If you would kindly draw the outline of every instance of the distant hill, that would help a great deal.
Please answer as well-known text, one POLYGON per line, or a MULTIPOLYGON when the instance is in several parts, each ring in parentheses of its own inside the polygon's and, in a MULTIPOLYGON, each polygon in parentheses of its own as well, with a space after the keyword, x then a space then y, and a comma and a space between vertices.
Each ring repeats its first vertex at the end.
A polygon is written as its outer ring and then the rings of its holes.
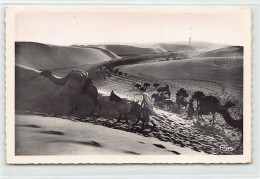
POLYGON ((80 48, 68 46, 60 46, 50 45, 32 42, 15 42, 15 60, 16 64, 19 64, 28 67, 36 69, 47 69, 67 67, 83 65, 90 64, 95 64, 95 63, 107 61, 114 58, 114 56, 103 50, 91 48, 80 48))
POLYGON ((190 46, 197 50, 198 51, 208 51, 217 49, 227 47, 231 45, 223 44, 213 43, 209 42, 199 41, 192 41, 190 45, 188 41, 182 41, 184 42, 179 42, 167 43, 165 44, 180 45, 190 46))
POLYGON ((167 51, 175 51, 188 52, 186 51, 191 52, 195 51, 197 50, 193 47, 188 45, 174 44, 159 44, 160 47, 167 51))
POLYGON ((232 46, 230 47, 222 48, 206 52, 202 53, 199 54, 194 56, 195 57, 230 57, 243 56, 243 47, 239 46, 232 46))
POLYGON ((119 56, 135 55, 146 54, 154 54, 164 52, 164 50, 157 47, 153 48, 154 47, 141 47, 125 45, 104 45, 104 48, 118 55, 119 56))

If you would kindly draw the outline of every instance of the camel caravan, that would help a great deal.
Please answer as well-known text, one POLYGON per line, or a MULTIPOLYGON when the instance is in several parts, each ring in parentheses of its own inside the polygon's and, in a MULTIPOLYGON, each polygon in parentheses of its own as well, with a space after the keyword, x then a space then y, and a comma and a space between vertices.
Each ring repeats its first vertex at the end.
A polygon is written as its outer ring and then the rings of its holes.
MULTIPOLYGON (((197 122, 204 121, 202 115, 212 115, 211 124, 215 125, 215 114, 219 113, 230 127, 236 128, 242 132, 242 136, 239 148, 242 144, 243 136, 243 119, 237 120, 233 119, 228 111, 228 109, 236 105, 229 100, 225 105, 220 105, 220 102, 218 98, 214 96, 208 96, 200 91, 194 91, 189 100, 186 99, 189 97, 188 91, 183 88, 179 89, 175 94, 175 100, 171 99, 171 93, 169 85, 162 86, 158 83, 153 83, 153 84, 146 82, 142 84, 135 82, 133 84, 133 88, 140 91, 143 98, 141 104, 137 101, 133 101, 119 97, 114 90, 110 92, 109 101, 116 110, 118 114, 118 118, 116 122, 117 123, 121 121, 123 115, 127 124, 129 124, 127 115, 130 114, 134 115, 137 120, 132 126, 132 130, 141 120, 143 130, 147 127, 149 122, 152 123, 154 129, 156 127, 155 123, 150 118, 150 116, 155 115, 154 106, 164 110, 165 109, 172 112, 171 107, 177 105, 179 111, 186 111, 187 115, 187 118, 192 118, 197 112, 197 122), (153 88, 157 91, 150 96, 146 91, 151 88, 153 88), (196 107, 195 109, 194 103, 196 107)), ((88 77, 88 71, 72 70, 69 74, 62 78, 57 78, 49 71, 42 71, 41 75, 48 78, 53 83, 64 87, 60 95, 66 96, 70 101, 72 106, 71 111, 67 111, 69 115, 73 115, 75 109, 79 108, 78 99, 83 102, 86 96, 91 98, 93 102, 93 107, 89 114, 91 116, 100 117, 103 106, 100 103, 98 96, 98 91, 91 78, 88 77)), ((120 75, 125 75, 117 69, 113 67, 100 67, 98 70, 101 75, 100 76, 104 79, 112 73, 120 75)), ((84 119, 83 115, 82 119, 84 119)))

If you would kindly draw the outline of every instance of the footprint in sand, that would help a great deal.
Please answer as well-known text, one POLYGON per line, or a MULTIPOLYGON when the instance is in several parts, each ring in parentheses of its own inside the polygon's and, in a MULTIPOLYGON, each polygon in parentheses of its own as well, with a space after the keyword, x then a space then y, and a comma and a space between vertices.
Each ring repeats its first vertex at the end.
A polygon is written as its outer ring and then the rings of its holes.
POLYGON ((102 147, 102 145, 95 141, 90 141, 86 142, 82 141, 84 142, 80 141, 77 141, 73 142, 73 143, 85 145, 88 145, 96 147, 102 147))
POLYGON ((160 144, 152 144, 155 146, 162 149, 166 149, 166 147, 160 144))
POLYGON ((78 141, 64 140, 54 140, 56 141, 52 141, 50 142, 59 143, 70 143, 84 145, 96 147, 103 147, 101 144, 95 141, 78 141))
POLYGON ((30 124, 28 125, 17 125, 15 126, 23 127, 36 128, 41 128, 41 127, 36 125, 30 124))
MULTIPOLYGON (((155 146, 162 149, 166 149, 166 147, 160 144, 152 144, 155 146)), ((173 153, 177 155, 180 155, 180 153, 176 151, 172 150, 166 150, 173 153)))
POLYGON ((180 155, 180 153, 173 150, 166 150, 173 153, 177 155, 180 155))
POLYGON ((51 131, 39 131, 39 133, 47 134, 58 135, 64 135, 64 133, 59 131, 55 131, 49 130, 51 131))
POLYGON ((137 155, 139 155, 141 154, 131 151, 124 150, 123 152, 125 153, 137 155))

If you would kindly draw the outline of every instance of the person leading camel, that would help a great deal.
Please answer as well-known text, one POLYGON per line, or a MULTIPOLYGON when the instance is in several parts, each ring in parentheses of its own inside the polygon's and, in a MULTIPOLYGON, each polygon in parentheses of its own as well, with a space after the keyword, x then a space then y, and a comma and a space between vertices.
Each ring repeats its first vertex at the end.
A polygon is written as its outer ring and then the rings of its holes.
POLYGON ((188 112, 188 117, 191 117, 192 114, 194 114, 194 105, 193 104, 194 100, 195 99, 191 98, 188 103, 188 109, 187 114, 188 112))
POLYGON ((143 93, 142 96, 143 94, 143 99, 141 103, 141 107, 143 108, 143 115, 153 115, 154 113, 153 104, 152 100, 148 94, 149 93, 143 93))

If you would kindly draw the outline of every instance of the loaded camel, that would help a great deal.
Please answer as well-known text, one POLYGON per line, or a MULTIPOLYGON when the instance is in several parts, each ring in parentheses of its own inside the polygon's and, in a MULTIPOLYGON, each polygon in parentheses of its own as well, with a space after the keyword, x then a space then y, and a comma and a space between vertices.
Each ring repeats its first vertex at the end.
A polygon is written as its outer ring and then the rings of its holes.
POLYGON ((185 107, 185 109, 188 103, 185 99, 186 98, 189 96, 187 92, 184 88, 179 89, 176 93, 176 103, 178 106, 180 110, 182 107, 185 107))
POLYGON ((71 111, 68 113, 73 115, 76 103, 76 102, 80 95, 87 94, 88 94, 93 101, 94 103, 94 107, 90 113, 91 116, 95 111, 96 107, 99 107, 99 115, 101 111, 101 107, 97 99, 98 95, 98 93, 97 89, 93 84, 92 79, 88 77, 88 73, 86 71, 84 75, 84 73, 78 70, 73 70, 63 78, 59 78, 55 76, 49 71, 43 71, 39 74, 41 75, 48 78, 53 83, 57 85, 62 86, 64 87, 62 93, 61 91, 61 95, 63 95, 69 98, 72 106, 71 111))

